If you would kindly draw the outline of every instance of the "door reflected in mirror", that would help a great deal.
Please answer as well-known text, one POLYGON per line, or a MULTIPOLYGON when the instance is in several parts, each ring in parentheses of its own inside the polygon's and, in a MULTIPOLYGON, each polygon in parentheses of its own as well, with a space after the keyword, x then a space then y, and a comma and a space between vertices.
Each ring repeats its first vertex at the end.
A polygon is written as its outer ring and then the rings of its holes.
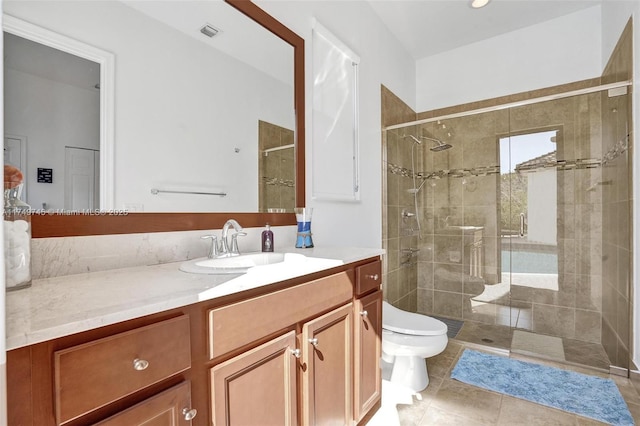
MULTIPOLYGON (((83 100, 74 107, 63 107, 52 86, 73 86, 53 75, 12 68, 12 60, 6 60, 5 133, 26 138, 26 201, 35 208, 97 209, 99 203, 81 204, 106 191, 113 194, 112 200, 99 206, 108 209, 151 212, 262 212, 283 208, 290 212, 295 205, 296 164, 293 147, 265 156, 262 151, 273 146, 261 146, 260 121, 288 131, 285 144, 295 146, 294 77, 294 50, 292 46, 226 3, 217 1, 79 2, 38 1, 7 1, 2 4, 5 13, 48 30, 112 53, 115 59, 115 76, 112 87, 101 87, 95 76, 75 92, 98 99, 105 90, 114 90, 113 174, 94 174, 94 186, 86 171, 69 173, 65 152, 70 148, 100 150, 94 146, 105 116, 103 111, 83 100), (37 169, 52 169, 52 183, 37 182, 37 169), (211 39, 199 30, 208 24, 219 30, 211 39), (10 108, 15 105, 21 108, 22 117, 18 121, 10 108), (22 85, 16 78, 18 71, 31 82, 22 85), (275 166, 269 165, 279 157, 281 168, 274 174, 275 166), (17 99, 26 86, 30 99, 17 99), (49 113, 33 111, 49 103, 49 113), (192 194, 203 193, 223 193, 227 196, 192 194), (91 137, 79 133, 86 128, 91 137), (152 194, 152 189, 169 191, 152 194), (50 88, 39 87, 46 82, 50 88)), ((5 54, 18 55, 21 49, 6 48, 12 38, 5 26, 5 54)), ((59 70, 58 66, 39 64, 39 70, 59 70)), ((93 172, 100 173, 101 160, 93 172)), ((34 62, 25 56, 21 61, 34 62)))

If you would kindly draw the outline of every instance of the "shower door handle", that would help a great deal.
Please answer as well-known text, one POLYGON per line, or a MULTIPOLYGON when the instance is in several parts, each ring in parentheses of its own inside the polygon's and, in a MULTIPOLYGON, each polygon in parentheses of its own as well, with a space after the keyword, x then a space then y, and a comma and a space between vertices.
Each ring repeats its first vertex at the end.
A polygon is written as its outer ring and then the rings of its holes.
POLYGON ((524 237, 525 233, 525 215, 524 213, 520 213, 520 230, 519 235, 521 238, 524 237))

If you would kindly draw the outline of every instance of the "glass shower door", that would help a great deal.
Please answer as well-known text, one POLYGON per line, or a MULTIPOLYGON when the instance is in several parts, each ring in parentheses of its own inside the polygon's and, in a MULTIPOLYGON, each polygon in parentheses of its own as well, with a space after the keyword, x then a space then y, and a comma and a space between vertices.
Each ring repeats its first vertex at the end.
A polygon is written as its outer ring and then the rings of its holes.
POLYGON ((514 318, 511 350, 555 360, 591 365, 606 368, 608 364, 601 345, 603 295, 602 262, 605 257, 602 252, 603 222, 603 196, 607 187, 603 174, 604 147, 603 98, 608 94, 595 92, 511 108, 509 112, 509 136, 504 143, 507 153, 502 157, 510 159, 502 172, 509 176, 511 202, 508 232, 504 233, 502 255, 510 284, 512 313, 514 318))
MULTIPOLYGON (((511 327, 522 330, 533 330, 533 300, 537 297, 542 297, 547 292, 558 291, 557 196, 556 145, 558 137, 558 131, 546 131, 514 135, 500 139, 501 190, 500 195, 501 262, 502 282, 508 284, 511 291, 511 327)), ((528 342, 532 340, 530 336, 524 335, 520 332, 514 332, 514 341, 517 347, 518 341, 528 342)))

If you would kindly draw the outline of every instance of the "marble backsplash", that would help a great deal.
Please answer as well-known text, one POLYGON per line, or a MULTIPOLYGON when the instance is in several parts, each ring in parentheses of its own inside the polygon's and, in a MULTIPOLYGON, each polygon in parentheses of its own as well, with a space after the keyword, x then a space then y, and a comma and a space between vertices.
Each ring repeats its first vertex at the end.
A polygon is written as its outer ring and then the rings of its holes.
MULTIPOLYGON (((206 256, 210 245, 210 241, 199 238, 204 235, 216 235, 220 238, 221 230, 199 230, 193 231, 151 233, 33 239, 31 244, 32 262, 32 279, 38 279, 123 268, 177 262, 206 256)), ((295 242, 296 226, 271 227, 274 234, 275 249, 293 247, 295 242)), ((259 251, 262 228, 244 228, 247 235, 239 239, 240 252, 259 251)))

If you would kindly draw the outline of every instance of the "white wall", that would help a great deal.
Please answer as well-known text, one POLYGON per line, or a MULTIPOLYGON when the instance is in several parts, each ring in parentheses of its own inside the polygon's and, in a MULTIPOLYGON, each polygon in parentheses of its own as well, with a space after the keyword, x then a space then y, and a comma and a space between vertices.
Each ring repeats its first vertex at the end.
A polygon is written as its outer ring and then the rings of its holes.
MULTIPOLYGON (((381 201, 382 185, 381 162, 381 83, 387 87, 411 106, 415 105, 415 64, 412 58, 389 32, 367 3, 362 1, 341 1, 337 2, 315 1, 279 1, 257 0, 258 5, 305 39, 305 50, 310 53, 311 47, 312 22, 314 17, 356 54, 360 56, 359 76, 360 80, 360 166, 361 200, 357 202, 335 202, 311 200, 311 157, 307 158, 306 165, 307 169, 306 180, 307 205, 314 208, 312 223, 314 245, 328 245, 382 247, 382 208, 381 201)), ((307 125, 306 138, 309 154, 312 142, 312 106, 311 55, 306 53, 306 97, 307 125)))
POLYGON ((115 54, 115 208, 119 209, 128 204, 142 204, 145 211, 258 211, 258 119, 294 129, 293 87, 265 75, 214 49, 117 2, 64 2, 10 1, 4 3, 6 13, 115 54), (168 195, 150 195, 153 187, 188 190, 223 191, 229 193, 227 197, 168 195))
POLYGON ((556 245, 558 241, 557 236, 557 195, 554 191, 551 195, 549 188, 557 188, 557 172, 555 169, 539 171, 527 174, 528 195, 527 206, 527 241, 556 245), (539 207, 544 205, 544 209, 539 207))
POLYGON ((506 34, 478 42, 417 61, 416 67, 417 83, 417 111, 419 112, 527 91, 597 77, 601 74, 601 7, 597 6, 506 34))
MULTIPOLYGON (((640 289, 638 285, 638 273, 640 266, 640 195, 640 150, 636 149, 640 143, 640 138, 638 134, 638 127, 640 123, 640 90, 633 88, 633 139, 631 143, 633 147, 633 186, 634 190, 633 199, 633 267, 634 323, 633 327, 634 333, 633 341, 634 363, 640 367, 640 289)), ((629 18, 633 17, 634 75, 634 82, 640 81, 640 1, 617 1, 615 2, 605 2, 602 11, 602 47, 603 69, 629 18)))
POLYGON ((7 69, 5 73, 5 92, 4 129, 7 134, 27 137, 27 154, 28 160, 26 173, 27 183, 27 202, 32 208, 39 209, 45 201, 48 207, 54 209, 64 209, 65 146, 94 149, 99 151, 99 92, 53 81, 12 69, 7 69), (53 169, 53 183, 38 183, 36 178, 38 167, 53 169))

